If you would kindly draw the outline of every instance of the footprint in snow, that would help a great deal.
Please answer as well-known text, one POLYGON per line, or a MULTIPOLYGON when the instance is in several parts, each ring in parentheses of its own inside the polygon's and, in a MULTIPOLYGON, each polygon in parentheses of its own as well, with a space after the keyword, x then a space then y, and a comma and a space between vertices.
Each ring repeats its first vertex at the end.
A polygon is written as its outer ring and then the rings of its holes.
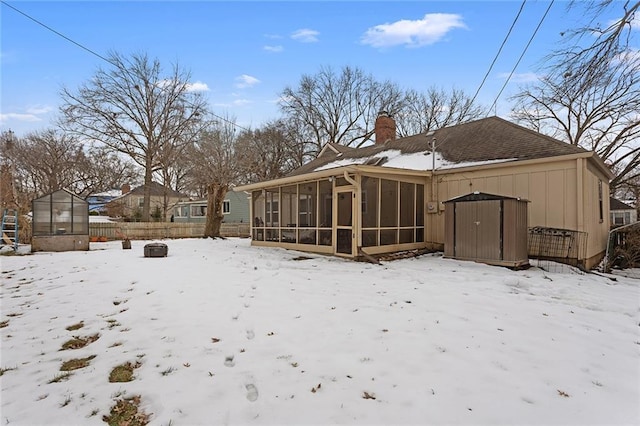
POLYGON ((224 365, 228 367, 233 367, 235 364, 234 360, 234 356, 232 355, 230 355, 225 358, 224 365))
POLYGON ((258 391, 255 385, 253 384, 247 384, 245 387, 247 391, 247 393, 246 397, 249 401, 253 402, 257 400, 258 398, 258 391))
POLYGON ((253 330, 247 330, 246 332, 246 336, 248 340, 252 340, 255 336, 255 334, 253 330))

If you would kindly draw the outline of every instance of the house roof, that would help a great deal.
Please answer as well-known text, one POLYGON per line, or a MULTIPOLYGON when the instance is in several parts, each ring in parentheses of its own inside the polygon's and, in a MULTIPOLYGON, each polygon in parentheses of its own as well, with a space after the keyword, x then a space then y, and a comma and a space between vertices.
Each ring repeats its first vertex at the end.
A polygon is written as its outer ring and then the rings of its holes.
POLYGON ((400 138, 381 144, 355 148, 341 146, 331 142, 324 146, 317 158, 293 171, 283 178, 241 186, 237 190, 251 190, 272 185, 293 182, 303 175, 328 176, 335 174, 335 169, 351 167, 395 173, 400 169, 406 174, 418 174, 494 164, 522 161, 544 161, 548 158, 562 158, 567 159, 584 158, 591 162, 609 179, 613 177, 611 171, 594 152, 558 140, 494 116, 412 136, 400 138), (435 140, 435 156, 432 148, 435 140))
POLYGON ((612 197, 610 197, 610 209, 611 211, 616 210, 635 210, 635 208, 619 200, 612 197))
MULTIPOLYGON (((156 182, 152 182, 150 185, 150 196, 165 196, 165 192, 168 197, 181 198, 189 198, 189 196, 185 194, 175 191, 156 182)), ((130 195, 144 196, 144 184, 135 188, 128 192, 113 198, 109 201, 116 201, 126 197, 130 195)))
POLYGON ((403 168, 415 170, 431 170, 434 162, 432 156, 432 144, 435 139, 436 169, 458 167, 506 161, 518 161, 567 155, 588 153, 583 148, 568 144, 494 116, 437 130, 432 132, 396 139, 381 145, 371 145, 357 149, 341 147, 334 144, 327 144, 330 149, 324 149, 316 159, 292 172, 289 176, 301 175, 319 170, 346 165, 372 165, 403 168))

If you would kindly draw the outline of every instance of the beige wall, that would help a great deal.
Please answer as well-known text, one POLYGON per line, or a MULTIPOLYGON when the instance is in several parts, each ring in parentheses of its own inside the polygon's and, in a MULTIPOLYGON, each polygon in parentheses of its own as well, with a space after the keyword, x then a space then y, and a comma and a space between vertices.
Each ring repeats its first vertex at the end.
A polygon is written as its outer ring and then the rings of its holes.
MULTIPOLYGON (((506 196, 519 197, 530 201, 528 214, 530 227, 537 226, 568 229, 588 232, 587 249, 587 258, 598 257, 605 249, 609 223, 608 203, 603 202, 603 222, 599 216, 598 180, 603 182, 603 200, 608 200, 609 195, 608 180, 594 168, 587 165, 587 159, 572 159, 550 163, 521 164, 490 169, 445 173, 437 173, 437 201, 441 207, 441 202, 476 191, 506 196)), ((426 241, 439 244, 444 244, 444 210, 440 208, 438 214, 426 214, 426 241)), ((425 200, 433 202, 431 184, 425 186, 425 200)))

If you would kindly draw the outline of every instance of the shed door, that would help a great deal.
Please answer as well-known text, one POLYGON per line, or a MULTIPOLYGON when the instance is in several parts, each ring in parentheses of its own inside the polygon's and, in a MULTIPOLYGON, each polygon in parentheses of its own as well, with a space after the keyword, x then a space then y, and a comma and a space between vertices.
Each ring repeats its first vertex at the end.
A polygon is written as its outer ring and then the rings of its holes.
POLYGON ((455 257, 467 259, 493 259, 498 260, 502 259, 501 246, 501 200, 487 200, 486 201, 464 202, 456 203, 455 212, 455 257))

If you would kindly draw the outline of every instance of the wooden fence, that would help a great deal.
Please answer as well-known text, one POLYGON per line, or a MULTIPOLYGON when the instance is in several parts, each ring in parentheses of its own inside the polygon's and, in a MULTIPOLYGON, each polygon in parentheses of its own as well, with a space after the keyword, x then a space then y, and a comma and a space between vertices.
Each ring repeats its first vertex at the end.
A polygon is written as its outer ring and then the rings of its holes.
MULTIPOLYGON (((109 240, 121 240, 123 235, 133 240, 139 240, 181 238, 196 238, 204 236, 204 223, 146 222, 129 222, 107 223, 95 222, 89 224, 89 233, 90 237, 103 237, 109 240)), ((250 227, 248 223, 223 223, 221 229, 221 235, 225 237, 250 237, 250 227)))

